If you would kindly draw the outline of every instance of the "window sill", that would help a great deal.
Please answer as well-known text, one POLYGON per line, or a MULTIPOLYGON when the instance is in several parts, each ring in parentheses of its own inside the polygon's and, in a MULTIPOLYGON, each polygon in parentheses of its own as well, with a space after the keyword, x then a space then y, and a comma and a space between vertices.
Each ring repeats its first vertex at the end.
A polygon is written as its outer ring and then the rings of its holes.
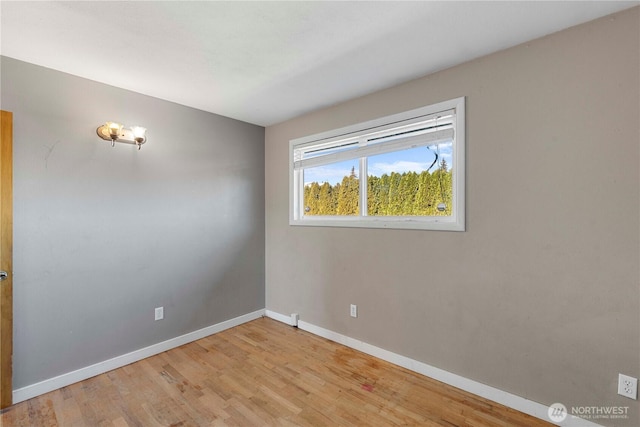
POLYGON ((332 217, 316 217, 288 221, 290 226, 296 226, 344 227, 355 228, 405 229, 444 231, 465 231, 465 226, 464 221, 460 219, 444 218, 433 219, 435 218, 424 219, 401 217, 369 218, 355 217, 336 218, 332 217))

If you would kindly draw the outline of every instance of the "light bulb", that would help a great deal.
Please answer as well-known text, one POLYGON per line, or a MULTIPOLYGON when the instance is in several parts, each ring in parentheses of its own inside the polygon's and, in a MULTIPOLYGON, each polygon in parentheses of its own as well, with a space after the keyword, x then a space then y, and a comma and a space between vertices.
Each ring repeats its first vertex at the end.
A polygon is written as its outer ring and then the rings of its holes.
POLYGON ((116 140, 120 136, 122 129, 123 126, 121 124, 114 122, 106 122, 105 126, 106 126, 109 132, 109 134, 112 140, 116 140))
POLYGON ((134 139, 137 143, 141 143, 145 140, 146 128, 139 126, 132 126, 131 129, 134 139))

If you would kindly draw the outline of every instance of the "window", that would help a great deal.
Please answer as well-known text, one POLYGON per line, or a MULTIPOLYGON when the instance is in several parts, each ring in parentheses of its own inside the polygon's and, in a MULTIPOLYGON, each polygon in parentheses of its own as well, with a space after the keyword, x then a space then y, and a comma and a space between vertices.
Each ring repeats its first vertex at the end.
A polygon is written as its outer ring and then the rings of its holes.
POLYGON ((465 103, 464 97, 383 118, 290 141, 290 225, 419 229, 465 231, 464 193, 465 103))

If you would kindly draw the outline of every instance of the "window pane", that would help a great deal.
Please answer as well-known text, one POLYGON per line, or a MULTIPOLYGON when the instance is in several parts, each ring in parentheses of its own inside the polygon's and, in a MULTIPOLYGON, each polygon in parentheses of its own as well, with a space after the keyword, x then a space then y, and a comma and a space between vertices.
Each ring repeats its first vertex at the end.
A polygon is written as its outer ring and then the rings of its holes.
POLYGON ((340 216, 351 215, 359 215, 359 159, 354 159, 337 163, 304 169, 303 173, 304 185, 304 194, 303 199, 304 215, 336 215, 340 216))
POLYGON ((454 166, 452 162, 452 142, 436 146, 415 148, 368 157, 367 207, 369 216, 452 216, 452 171, 454 166))

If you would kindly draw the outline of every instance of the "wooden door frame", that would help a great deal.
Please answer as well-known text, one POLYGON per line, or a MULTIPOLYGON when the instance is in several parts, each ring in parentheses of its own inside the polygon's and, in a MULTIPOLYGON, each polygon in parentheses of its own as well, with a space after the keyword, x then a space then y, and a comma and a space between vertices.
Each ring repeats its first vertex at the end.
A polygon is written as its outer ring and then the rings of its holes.
POLYGON ((7 408, 12 404, 12 363, 13 341, 13 272, 12 265, 13 229, 13 216, 12 189, 13 177, 12 154, 13 132, 13 113, 5 111, 0 111, 0 241, 0 270, 8 272, 8 278, 0 283, 0 410, 7 408))

